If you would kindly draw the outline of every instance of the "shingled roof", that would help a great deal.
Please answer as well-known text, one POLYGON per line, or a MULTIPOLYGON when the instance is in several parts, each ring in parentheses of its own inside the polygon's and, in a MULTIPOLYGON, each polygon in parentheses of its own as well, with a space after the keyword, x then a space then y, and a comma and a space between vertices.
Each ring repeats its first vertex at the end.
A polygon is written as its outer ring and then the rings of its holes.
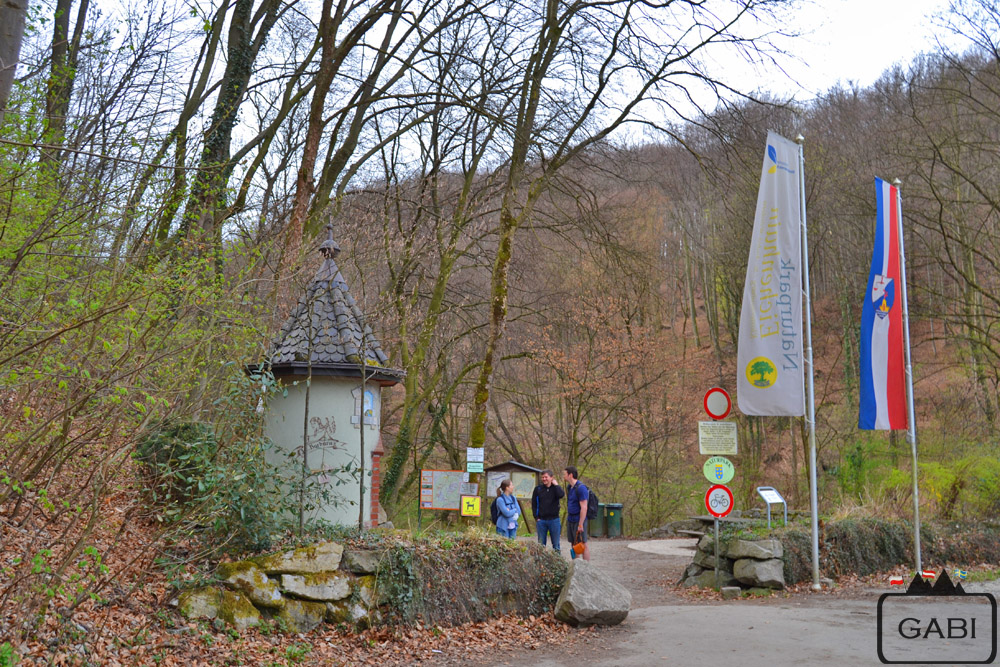
POLYGON ((270 358, 271 370, 277 374, 304 374, 311 368, 313 374, 352 377, 360 377, 361 349, 365 350, 366 368, 374 374, 367 377, 392 385, 405 375, 404 371, 385 367, 388 358, 354 298, 335 261, 341 249, 332 238, 332 227, 327 226, 330 236, 319 248, 325 260, 272 344, 270 358))

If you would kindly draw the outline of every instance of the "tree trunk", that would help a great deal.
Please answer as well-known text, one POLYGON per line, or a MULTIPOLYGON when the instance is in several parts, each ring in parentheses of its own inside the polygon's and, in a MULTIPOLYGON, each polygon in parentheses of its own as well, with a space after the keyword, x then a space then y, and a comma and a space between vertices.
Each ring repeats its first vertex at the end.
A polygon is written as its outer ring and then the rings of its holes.
POLYGON ((236 124, 239 107, 246 91, 257 55, 277 17, 278 0, 266 0, 258 14, 263 16, 257 36, 253 35, 253 0, 235 0, 227 41, 227 61, 214 111, 206 131, 200 165, 178 234, 179 240, 184 240, 196 233, 215 250, 221 242, 221 221, 218 217, 219 211, 225 208, 225 190, 234 166, 230 160, 232 132, 236 124))
POLYGON ((59 150, 64 140, 67 115, 74 85, 79 48, 90 0, 81 0, 78 10, 77 19, 72 38, 69 37, 69 20, 73 0, 57 0, 51 49, 50 75, 47 83, 45 119, 46 131, 43 137, 43 142, 53 147, 42 151, 42 161, 57 166, 61 160, 61 154, 59 150))
MULTIPOLYGON (((323 0, 319 29, 321 42, 321 56, 311 103, 302 158, 297 175, 291 215, 285 231, 285 240, 279 268, 278 276, 287 275, 301 248, 304 222, 310 200, 315 190, 314 181, 314 169, 324 126, 324 109, 326 97, 329 91, 339 64, 334 58, 335 40, 335 23, 332 14, 332 0, 323 0)), ((342 8, 338 8, 338 15, 342 8)))
POLYGON ((15 77, 22 41, 28 4, 28 0, 0 0, 0 124, 2 124, 15 77))

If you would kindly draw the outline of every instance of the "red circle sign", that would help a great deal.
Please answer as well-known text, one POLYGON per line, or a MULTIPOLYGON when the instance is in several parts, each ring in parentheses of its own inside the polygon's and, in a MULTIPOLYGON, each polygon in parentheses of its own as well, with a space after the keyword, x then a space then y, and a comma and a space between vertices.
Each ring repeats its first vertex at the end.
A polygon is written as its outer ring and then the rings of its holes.
POLYGON ((724 517, 730 513, 733 509, 734 501, 732 493, 727 486, 719 484, 711 487, 707 492, 705 498, 705 505, 710 514, 718 518, 724 517))
POLYGON ((706 413, 713 419, 719 420, 724 418, 730 413, 732 405, 730 395, 723 388, 715 387, 708 390, 705 395, 703 403, 706 413))

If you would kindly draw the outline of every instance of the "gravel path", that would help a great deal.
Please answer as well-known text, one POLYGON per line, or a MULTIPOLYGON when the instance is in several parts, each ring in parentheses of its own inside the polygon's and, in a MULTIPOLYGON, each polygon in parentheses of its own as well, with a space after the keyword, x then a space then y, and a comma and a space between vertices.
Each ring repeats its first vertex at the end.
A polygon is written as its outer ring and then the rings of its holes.
MULTIPOLYGON (((849 597, 806 593, 762 599, 719 600, 702 598, 681 592, 675 585, 693 555, 691 539, 636 542, 621 540, 592 540, 591 547, 592 562, 629 589, 633 597, 632 610, 624 624, 610 628, 579 629, 569 645, 520 651, 496 656, 495 664, 552 667, 564 665, 643 667, 650 665, 734 665, 738 667, 773 667, 785 665, 879 665, 876 649, 876 607, 879 590, 861 591, 849 597)), ((452 659, 447 664, 463 664, 452 659)))

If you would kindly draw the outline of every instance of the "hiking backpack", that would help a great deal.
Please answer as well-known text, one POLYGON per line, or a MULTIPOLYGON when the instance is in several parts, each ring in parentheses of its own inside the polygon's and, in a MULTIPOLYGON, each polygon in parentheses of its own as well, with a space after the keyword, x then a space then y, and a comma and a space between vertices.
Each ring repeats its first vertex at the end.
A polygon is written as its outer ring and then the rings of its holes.
POLYGON ((499 495, 493 501, 490 507, 490 514, 492 523, 496 524, 500 514, 497 504, 499 500, 499 495))
POLYGON ((599 500, 593 489, 588 488, 589 493, 588 500, 588 504, 586 518, 588 520, 592 520, 598 518, 598 510, 599 500))

